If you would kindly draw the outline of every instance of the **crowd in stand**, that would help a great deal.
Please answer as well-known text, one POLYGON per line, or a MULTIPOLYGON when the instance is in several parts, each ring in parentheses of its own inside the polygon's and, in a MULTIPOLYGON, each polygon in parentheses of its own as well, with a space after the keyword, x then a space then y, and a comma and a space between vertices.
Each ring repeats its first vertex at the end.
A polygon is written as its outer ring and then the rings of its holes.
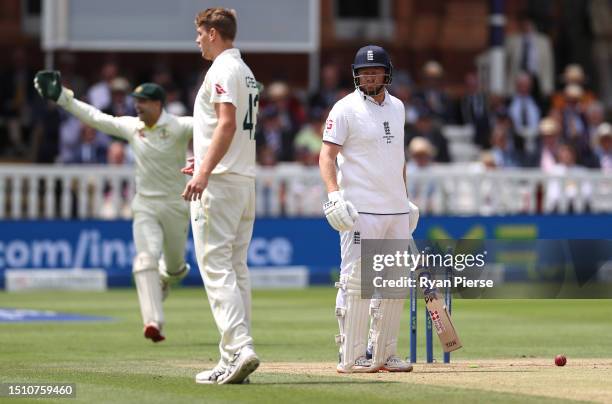
MULTIPOLYGON (((560 168, 581 167, 599 169, 612 174, 612 127, 606 121, 606 111, 580 65, 570 63, 555 81, 549 41, 526 21, 523 31, 507 39, 508 88, 504 95, 482 92, 481 80, 475 71, 465 75, 464 95, 452 98, 445 89, 445 68, 437 61, 428 61, 415 76, 400 68, 395 70, 389 91, 404 102, 406 115, 405 142, 409 170, 422 169, 430 164, 454 162, 443 128, 448 125, 470 125, 473 129, 473 141, 480 153, 475 158, 488 168, 540 167, 544 172, 559 172, 560 168)), ((5 161, 20 158, 34 162, 69 164, 130 164, 133 158, 127 145, 85 126, 55 105, 43 102, 35 93, 32 84, 32 70, 23 51, 18 49, 13 56, 12 67, 3 74, 0 87, 3 140, 0 144, 5 161)), ((322 67, 320 89, 310 94, 293 88, 283 80, 264 84, 256 135, 258 163, 263 166, 273 166, 281 162, 297 162, 310 166, 317 165, 324 121, 333 103, 354 90, 349 68, 325 63, 322 67)), ((76 73, 74 56, 66 52, 57 59, 64 85, 74 90, 77 97, 112 115, 136 115, 130 95, 134 84, 121 75, 130 73, 111 60, 100 67, 98 82, 88 83, 76 73)), ((148 79, 162 85, 167 91, 166 109, 176 115, 189 114, 198 83, 196 78, 190 83, 180 82, 169 69, 156 68, 148 79)))

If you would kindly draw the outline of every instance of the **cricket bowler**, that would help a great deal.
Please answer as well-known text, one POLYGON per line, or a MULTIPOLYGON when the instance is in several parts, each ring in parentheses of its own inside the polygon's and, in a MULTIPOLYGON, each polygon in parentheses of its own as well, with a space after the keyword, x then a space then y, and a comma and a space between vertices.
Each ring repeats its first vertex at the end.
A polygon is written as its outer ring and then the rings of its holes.
POLYGON ((235 11, 222 8, 209 8, 199 13, 196 18, 197 42, 203 58, 212 62, 194 102, 194 158, 193 177, 188 183, 183 193, 184 200, 191 201, 191 222, 197 261, 214 318, 220 334, 220 359, 215 368, 198 373, 195 378, 197 384, 237 384, 246 382, 249 375, 256 370, 260 362, 254 350, 250 324, 251 302, 250 280, 247 265, 247 251, 252 234, 255 215, 255 129, 259 100, 259 89, 253 73, 241 58, 240 51, 233 46, 237 28, 235 11))

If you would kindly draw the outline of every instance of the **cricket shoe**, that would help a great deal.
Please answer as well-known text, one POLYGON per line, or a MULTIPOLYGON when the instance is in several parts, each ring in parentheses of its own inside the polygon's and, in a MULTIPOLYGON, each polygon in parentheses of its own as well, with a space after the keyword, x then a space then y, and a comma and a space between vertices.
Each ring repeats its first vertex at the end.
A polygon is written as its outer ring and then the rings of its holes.
POLYGON ((397 355, 391 355, 384 364, 381 370, 388 372, 410 372, 414 369, 410 362, 403 360, 397 355))
POLYGON ((163 336, 161 332, 161 328, 157 324, 152 322, 153 323, 148 323, 144 328, 144 337, 152 340, 152 342, 156 343, 165 340, 165 336, 163 336))
POLYGON ((363 355, 356 359, 353 366, 349 368, 345 368, 340 364, 337 365, 337 373, 374 373, 379 371, 380 367, 373 366, 372 360, 363 355))
MULTIPOLYGON (((201 372, 196 375, 195 379, 196 383, 201 384, 216 384, 219 377, 223 375, 227 370, 223 367, 218 366, 211 370, 206 370, 201 372)), ((239 384, 251 384, 248 377, 239 384)))
POLYGON ((225 373, 221 376, 217 378, 217 384, 242 384, 248 377, 252 373, 258 368, 260 361, 253 349, 251 345, 246 345, 237 352, 227 368, 225 373))
POLYGON ((165 301, 168 296, 170 292, 171 286, 179 284, 181 280, 187 276, 190 270, 190 265, 186 263, 181 267, 178 272, 174 273, 168 273, 165 263, 161 258, 159 262, 159 267, 160 281, 162 293, 162 301, 165 301))
POLYGON ((227 369, 223 366, 217 365, 211 370, 206 370, 199 373, 195 376, 196 383, 201 384, 216 384, 220 376, 224 375, 227 369))

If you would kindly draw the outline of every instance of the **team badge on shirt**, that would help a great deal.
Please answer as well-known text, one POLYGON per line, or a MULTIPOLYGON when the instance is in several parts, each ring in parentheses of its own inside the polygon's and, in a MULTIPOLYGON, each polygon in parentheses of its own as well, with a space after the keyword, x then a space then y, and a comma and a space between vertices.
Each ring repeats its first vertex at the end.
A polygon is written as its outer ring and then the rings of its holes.
POLYGON ((223 87, 219 84, 215 84, 215 90, 218 95, 226 94, 226 92, 223 87))
POLYGON ((391 134, 391 132, 388 120, 383 123, 384 131, 385 133, 383 137, 386 141, 387 144, 389 144, 393 141, 391 140, 395 137, 391 134))

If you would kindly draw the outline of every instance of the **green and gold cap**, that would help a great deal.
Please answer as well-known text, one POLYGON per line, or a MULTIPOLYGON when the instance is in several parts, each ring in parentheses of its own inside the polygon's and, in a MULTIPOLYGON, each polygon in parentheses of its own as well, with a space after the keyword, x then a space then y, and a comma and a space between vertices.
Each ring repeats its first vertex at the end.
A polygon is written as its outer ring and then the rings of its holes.
POLYGON ((131 94, 131 96, 138 98, 161 101, 164 104, 166 96, 165 92, 162 87, 157 84, 153 83, 144 83, 135 88, 135 89, 131 94))

